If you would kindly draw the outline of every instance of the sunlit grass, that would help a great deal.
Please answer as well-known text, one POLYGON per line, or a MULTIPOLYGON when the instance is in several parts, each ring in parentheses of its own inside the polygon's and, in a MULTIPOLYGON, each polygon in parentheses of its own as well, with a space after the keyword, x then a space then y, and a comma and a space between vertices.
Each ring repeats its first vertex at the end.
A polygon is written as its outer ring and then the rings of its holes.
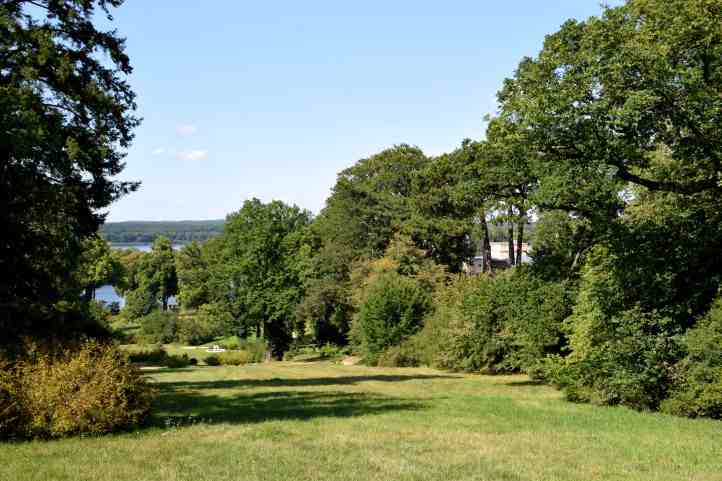
POLYGON ((427 369, 385 369, 315 363, 278 363, 235 367, 199 367, 152 372, 152 378, 161 391, 152 425, 135 433, 103 437, 0 445, 0 480, 308 480, 327 479, 350 480, 626 480, 722 480, 722 422, 689 420, 616 408, 604 408, 566 403, 554 389, 528 382, 523 376, 487 377, 451 374, 427 369))

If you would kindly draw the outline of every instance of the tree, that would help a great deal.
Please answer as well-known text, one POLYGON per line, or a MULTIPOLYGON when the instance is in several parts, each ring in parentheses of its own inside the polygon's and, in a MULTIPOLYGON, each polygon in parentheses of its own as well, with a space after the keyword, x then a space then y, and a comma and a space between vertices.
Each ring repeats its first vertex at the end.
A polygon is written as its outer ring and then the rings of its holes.
POLYGON ((462 147, 451 152, 431 159, 426 166, 414 176, 414 190, 412 199, 413 213, 411 218, 405 225, 404 232, 412 236, 416 244, 437 262, 446 266, 450 272, 459 272, 464 262, 468 261, 475 254, 472 239, 474 228, 474 218, 478 213, 481 200, 473 195, 460 195, 459 186, 466 184, 469 165, 472 161, 470 143, 465 142, 462 147))
POLYGON ((170 240, 161 236, 154 241, 151 251, 147 253, 141 253, 137 251, 125 251, 120 260, 124 263, 126 275, 119 285, 119 289, 126 297, 125 311, 132 320, 146 315, 159 306, 165 312, 168 308, 168 299, 178 294, 178 279, 176 271, 175 256, 170 240))
POLYGON ((122 276, 122 266, 115 256, 113 256, 111 248, 107 241, 98 236, 94 236, 83 239, 82 246, 82 252, 76 275, 77 282, 84 288, 86 300, 95 299, 95 292, 97 288, 106 284, 116 283, 122 276))
POLYGON ((555 253, 561 271, 574 271, 583 257, 578 295, 573 314, 566 322, 570 354, 556 365, 556 379, 573 399, 656 409, 668 395, 675 375, 672 367, 682 356, 679 338, 706 312, 719 289, 722 269, 720 222, 722 98, 722 33, 719 29, 722 7, 719 1, 694 0, 630 0, 620 7, 606 8, 602 17, 581 22, 569 21, 547 38, 539 57, 522 60, 513 79, 508 79, 499 95, 502 117, 524 134, 534 153, 532 171, 538 181, 531 200, 544 209, 560 209, 571 213, 551 231, 558 237, 537 244, 555 253))
POLYGON ((722 32, 718 29, 722 7, 717 1, 695 0, 630 0, 623 6, 606 9, 603 16, 582 22, 569 21, 555 34, 548 36, 538 57, 521 61, 514 79, 507 80, 499 96, 504 114, 518 123, 540 155, 536 171, 543 179, 542 193, 546 202, 572 208, 589 215, 599 212, 612 219, 620 207, 620 184, 629 182, 649 189, 686 194, 708 191, 720 192, 722 141, 722 32), (669 149, 671 158, 679 162, 676 178, 659 177, 649 170, 651 156, 661 145, 669 149))
POLYGON ((296 308, 302 297, 301 269, 298 263, 305 229, 311 221, 311 213, 275 200, 266 205, 256 198, 245 202, 240 210, 228 216, 224 232, 218 241, 220 245, 216 263, 211 267, 210 289, 213 301, 226 306, 234 318, 239 319, 246 329, 255 328, 257 335, 267 338, 271 355, 279 359, 289 345, 294 324, 296 308))
POLYGON ((132 115, 136 107, 133 93, 125 78, 132 70, 121 39, 114 31, 106 32, 96 28, 93 21, 99 10, 110 19, 110 9, 121 6, 122 0, 10 0, 0 3, 0 223, 3 227, 3 240, 0 251, 0 328, 7 336, 23 332, 41 333, 60 328, 51 324, 59 318, 58 301, 75 292, 68 280, 80 260, 82 239, 96 232, 104 217, 102 210, 119 197, 137 188, 138 184, 112 180, 123 168, 123 156, 133 137, 132 131, 139 121, 132 115))
POLYGON ((200 244, 194 241, 181 249, 176 256, 176 268, 178 280, 179 302, 184 308, 194 309, 209 302, 209 296, 207 283, 209 275, 209 263, 200 244))
POLYGON ((164 312, 168 307, 168 299, 178 293, 178 281, 175 262, 175 257, 171 241, 167 238, 160 236, 154 241, 150 255, 145 258, 145 262, 141 266, 141 275, 140 288, 147 288, 154 293, 161 305, 164 312))

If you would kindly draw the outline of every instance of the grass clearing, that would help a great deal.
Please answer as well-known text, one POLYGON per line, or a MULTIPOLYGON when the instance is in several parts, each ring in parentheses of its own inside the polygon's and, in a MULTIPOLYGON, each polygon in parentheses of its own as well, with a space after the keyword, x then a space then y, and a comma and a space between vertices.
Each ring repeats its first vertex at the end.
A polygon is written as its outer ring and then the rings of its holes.
POLYGON ((554 389, 532 383, 524 376, 483 376, 452 374, 428 369, 387 369, 317 363, 284 363, 157 370, 149 374, 161 392, 151 426, 137 432, 96 438, 78 438, 47 442, 7 443, 0 445, 0 480, 134 480, 341 480, 639 480, 722 480, 722 423, 567 403, 554 389))

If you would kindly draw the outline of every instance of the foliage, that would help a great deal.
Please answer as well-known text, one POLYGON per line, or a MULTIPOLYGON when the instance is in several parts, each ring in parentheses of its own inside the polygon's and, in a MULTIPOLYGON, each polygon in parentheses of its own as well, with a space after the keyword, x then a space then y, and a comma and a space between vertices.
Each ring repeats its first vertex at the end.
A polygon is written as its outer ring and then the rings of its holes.
POLYGON ((168 355, 165 359, 163 365, 169 368, 182 368, 191 365, 191 361, 187 354, 183 354, 179 356, 173 355, 168 355))
POLYGON ((124 350, 130 362, 139 363, 144 363, 162 365, 165 361, 168 355, 162 345, 156 344, 158 345, 125 347, 124 350))
POLYGON ((217 355, 209 355, 211 356, 207 356, 204 360, 205 364, 209 366, 217 366, 221 365, 220 357, 217 355))
POLYGON ((126 272, 125 276, 119 283, 119 289, 126 297, 125 314, 132 320, 147 315, 157 307, 161 307, 164 311, 168 309, 168 302, 170 298, 178 293, 178 281, 175 262, 175 256, 171 242, 166 238, 160 237, 153 243, 151 253, 141 253, 131 250, 120 253, 118 257, 126 272))
POLYGON ((280 358, 290 342, 295 312, 302 295, 301 276, 298 253, 303 245, 303 233, 311 218, 310 213, 277 201, 264 204, 257 198, 245 202, 241 209, 228 217, 224 233, 218 240, 218 251, 214 260, 209 281, 212 301, 228 309, 233 319, 238 320, 241 328, 236 334, 247 334, 252 329, 267 339, 273 356, 280 358))
POLYGON ((157 304, 156 300, 153 296, 152 292, 146 289, 136 289, 127 293, 125 299, 125 304, 122 310, 124 315, 130 320, 139 320, 146 316, 150 315, 156 308, 157 304))
POLYGON ((588 220, 574 217, 565 211, 557 210, 550 210, 542 213, 539 219, 535 225, 530 256, 533 261, 532 268, 537 275, 548 280, 578 279, 579 271, 585 260, 585 254, 593 242, 593 235, 588 220))
POLYGON ((177 313, 170 311, 153 310, 147 315, 140 319, 143 336, 146 342, 164 344, 176 341, 178 337, 178 317, 177 313))
POLYGON ((250 352, 241 350, 242 351, 227 351, 219 354, 218 357, 220 365, 227 365, 238 366, 247 364, 252 362, 252 356, 250 352))
POLYGON ((417 367, 421 365, 419 353, 419 349, 417 345, 417 338, 411 337, 398 345, 392 346, 385 350, 378 358, 377 365, 381 367, 417 367))
POLYGON ((195 309, 209 302, 210 296, 208 291, 209 263, 200 244, 196 242, 192 242, 181 249, 175 256, 177 277, 178 279, 178 300, 180 305, 186 309, 195 309))
POLYGON ((314 345, 292 345, 290 349, 284 355, 284 361, 307 361, 330 360, 336 360, 349 353, 349 347, 345 346, 339 346, 329 343, 320 346, 314 345))
POLYGON ((407 348, 415 346, 419 363, 455 370, 492 372, 535 371, 539 362, 549 355, 558 354, 563 349, 562 322, 568 314, 570 293, 567 285, 543 281, 522 266, 493 277, 484 274, 473 278, 460 277, 435 295, 435 309, 425 320, 424 329, 407 348))
MULTIPOLYGON (((573 314, 566 322, 571 353, 561 361, 561 365, 556 372, 554 381, 565 389, 569 399, 607 404, 624 404, 640 409, 656 409, 667 394, 671 381, 671 367, 679 355, 679 348, 673 336, 680 332, 681 327, 670 314, 650 309, 649 303, 665 300, 640 298, 639 294, 652 295, 651 284, 637 286, 639 293, 624 287, 639 277, 640 271, 630 271, 624 262, 620 262, 621 253, 613 253, 600 245, 590 252, 588 260, 583 269, 579 291, 573 314)), ((664 293, 658 289, 666 284, 666 279, 657 277, 657 297, 664 293)))
POLYGON ((82 241, 82 251, 76 273, 76 282, 84 288, 87 299, 95 299, 95 290, 99 287, 106 284, 115 284, 123 275, 122 271, 123 267, 115 256, 113 256, 110 246, 106 241, 97 236, 91 236, 82 241))
POLYGON ((683 338, 682 342, 686 355, 674 368, 674 383, 670 397, 662 403, 662 410, 673 414, 691 417, 708 417, 716 419, 722 419, 722 300, 718 298, 709 312, 696 326, 688 331, 683 338))
POLYGON ((9 438, 59 437, 77 434, 100 434, 131 428, 140 424, 148 416, 154 392, 139 373, 128 362, 124 354, 114 347, 93 341, 82 341, 77 348, 58 349, 48 352, 36 349, 11 364, 3 360, 3 368, 0 372, 0 411, 4 412, 0 419, 0 437, 9 438))
POLYGON ((354 320, 355 328, 356 342, 366 361, 370 363, 376 363, 380 354, 390 347, 398 344, 416 332, 421 328, 424 315, 429 306, 429 296, 423 289, 418 280, 392 272, 388 272, 379 275, 368 287, 357 316, 354 320))
POLYGON ((76 301, 79 291, 72 274, 79 265, 83 239, 94 234, 104 219, 104 209, 115 200, 136 188, 138 184, 115 180, 125 167, 122 160, 133 137, 132 131, 140 121, 134 116, 135 96, 126 79, 132 71, 123 41, 114 30, 104 32, 93 23, 100 16, 111 18, 110 10, 121 5, 123 0, 78 1, 18 0, 0 4, 0 139, 0 222, 3 227, 3 241, 0 250, 0 328, 7 340, 24 333, 46 334, 54 332, 66 335, 77 327, 66 321, 77 319, 75 315, 65 316, 67 304, 76 301))

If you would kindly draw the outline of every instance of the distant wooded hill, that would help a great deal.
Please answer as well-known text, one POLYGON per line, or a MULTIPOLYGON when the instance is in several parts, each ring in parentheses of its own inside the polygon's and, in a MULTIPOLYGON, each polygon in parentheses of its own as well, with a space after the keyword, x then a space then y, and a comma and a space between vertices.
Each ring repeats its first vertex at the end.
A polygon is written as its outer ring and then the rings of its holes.
POLYGON ((220 219, 218 220, 184 221, 142 221, 112 222, 104 224, 100 230, 100 234, 111 243, 150 243, 160 236, 164 236, 176 243, 182 243, 194 241, 204 241, 222 232, 225 221, 220 219))

